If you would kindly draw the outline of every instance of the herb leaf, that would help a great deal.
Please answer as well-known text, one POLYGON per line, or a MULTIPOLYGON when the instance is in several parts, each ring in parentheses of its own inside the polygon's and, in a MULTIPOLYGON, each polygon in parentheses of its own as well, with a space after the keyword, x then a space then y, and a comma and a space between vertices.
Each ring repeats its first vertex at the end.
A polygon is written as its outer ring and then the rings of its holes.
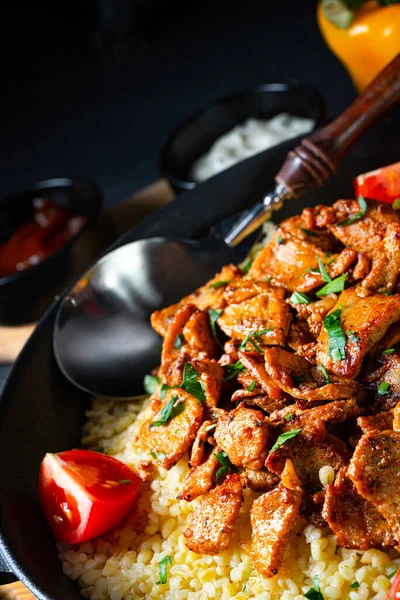
POLYGON ((205 402, 206 398, 204 388, 202 384, 198 379, 198 373, 188 361, 184 366, 183 375, 183 381, 180 387, 185 391, 189 393, 195 397, 199 402, 205 402))
POLYGON ((344 222, 339 224, 339 226, 346 226, 351 224, 360 219, 365 215, 367 208, 367 204, 363 196, 360 195, 358 198, 358 202, 360 209, 360 211, 355 215, 350 218, 344 222))
POLYGON ((318 257, 318 261, 320 273, 322 277, 322 280, 326 283, 328 283, 332 281, 326 270, 326 268, 320 257, 318 257))
POLYGON ((400 198, 396 198, 393 203, 392 206, 393 209, 396 210, 400 209, 400 198))
POLYGON ((345 273, 340 276, 334 279, 329 282, 318 291, 317 290, 316 296, 318 297, 334 293, 343 292, 348 273, 345 273))
POLYGON ((172 419, 181 413, 184 409, 184 402, 177 404, 178 396, 173 396, 162 408, 159 414, 160 418, 156 421, 150 423, 149 427, 158 427, 165 424, 172 419))
POLYGON ((151 395, 155 393, 157 390, 160 383, 161 383, 159 378, 155 376, 149 375, 145 375, 143 384, 145 392, 151 395))
POLYGON ((317 237, 317 233, 314 232, 310 230, 303 228, 301 228, 302 232, 308 237, 317 237))
POLYGON ((222 309, 217 310, 213 309, 209 309, 208 312, 209 316, 210 326, 214 340, 222 349, 223 347, 221 343, 218 339, 216 328, 216 322, 221 315, 222 313, 222 309))
POLYGON ((261 349, 256 343, 254 339, 254 338, 258 338, 273 330, 274 329, 268 328, 266 329, 257 331, 249 332, 244 339, 239 347, 239 351, 246 351, 246 347, 248 343, 250 343, 258 353, 262 354, 263 353, 261 349))
POLYGON ((222 381, 226 381, 232 379, 238 375, 240 371, 245 371, 246 369, 239 359, 235 364, 229 365, 225 365, 224 364, 223 369, 225 372, 225 376, 222 381))
POLYGON ((291 304, 307 304, 311 302, 311 298, 305 294, 300 292, 295 292, 291 295, 290 300, 291 304))
POLYGON ((339 307, 336 311, 326 316, 323 320, 323 324, 327 332, 328 336, 329 353, 334 361, 339 361, 345 358, 345 354, 346 338, 340 323, 341 307, 339 307))
POLYGON ((327 384, 331 383, 330 382, 329 376, 325 367, 321 364, 317 366, 317 370, 319 370, 323 375, 325 379, 326 383, 327 384))
POLYGON ((250 392, 253 392, 256 386, 257 382, 256 380, 253 380, 249 387, 246 389, 250 392))
POLYGON ((172 565, 172 560, 170 555, 166 555, 159 563, 159 581, 156 582, 157 585, 164 584, 167 582, 167 564, 172 565))
POLYGON ((149 453, 155 460, 164 461, 165 457, 165 455, 162 451, 158 452, 153 451, 149 453))
POLYGON ((391 384, 387 382, 383 381, 384 382, 381 382, 378 388, 378 395, 380 396, 384 396, 390 393, 391 384))
POLYGON ((352 343, 357 344, 360 340, 358 336, 356 335, 354 331, 349 331, 348 333, 349 341, 352 343))
POLYGON ((385 354, 389 355, 394 353, 395 351, 395 349, 394 348, 390 348, 385 350, 384 349, 383 354, 385 354))
POLYGON ((298 435, 302 430, 303 429, 294 429, 280 435, 275 443, 272 447, 270 451, 271 452, 275 451, 277 449, 298 435))
POLYGON ((178 334, 174 342, 174 347, 178 349, 181 349, 184 341, 185 341, 183 334, 178 334))
POLYGON ((249 271, 254 261, 253 259, 249 259, 241 268, 242 272, 245 274, 247 274, 249 271))
POLYGON ((122 479, 118 481, 120 482, 118 483, 127 485, 132 483, 131 480, 126 479, 122 479))
POLYGON ((206 427, 205 431, 208 432, 215 428, 217 424, 218 423, 214 423, 206 427))
POLYGON ((353 581, 355 582, 351 583, 349 587, 352 589, 356 589, 360 587, 360 585, 357 581, 353 581))
POLYGON ((313 586, 303 595, 309 600, 324 600, 324 598, 320 590, 319 579, 318 577, 314 577, 313 580, 313 586))
POLYGON ((168 390, 172 389, 176 389, 176 386, 169 386, 166 384, 162 384, 161 389, 160 396, 160 400, 163 400, 168 390))
POLYGON ((218 288, 227 286, 230 282, 230 281, 225 280, 221 280, 213 283, 208 286, 210 290, 211 289, 216 289, 218 288))
POLYGON ((225 474, 229 469, 236 470, 234 466, 231 462, 227 455, 224 451, 222 451, 215 454, 214 452, 214 454, 217 459, 222 466, 217 470, 216 475, 216 482, 218 482, 219 478, 224 476, 225 474))

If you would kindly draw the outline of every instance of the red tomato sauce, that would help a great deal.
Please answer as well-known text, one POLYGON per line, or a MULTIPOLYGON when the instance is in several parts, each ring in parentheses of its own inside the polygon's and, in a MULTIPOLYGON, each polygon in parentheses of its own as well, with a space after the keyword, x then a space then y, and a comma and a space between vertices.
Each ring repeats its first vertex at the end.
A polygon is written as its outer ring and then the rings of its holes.
POLYGON ((59 206, 47 199, 35 198, 33 202, 33 214, 31 219, 18 227, 7 241, 0 243, 0 277, 5 277, 26 269, 39 263, 59 249, 69 240, 80 231, 87 221, 86 217, 82 215, 74 215, 69 211, 59 206))

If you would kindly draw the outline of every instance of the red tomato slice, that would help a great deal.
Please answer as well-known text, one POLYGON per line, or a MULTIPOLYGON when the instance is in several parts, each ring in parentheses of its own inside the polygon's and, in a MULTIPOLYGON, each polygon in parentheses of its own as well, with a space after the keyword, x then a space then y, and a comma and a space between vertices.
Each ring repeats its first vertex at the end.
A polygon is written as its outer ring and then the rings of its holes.
POLYGON ((41 464, 39 476, 39 490, 41 503, 50 526, 56 539, 63 543, 72 544, 84 542, 103 534, 118 525, 131 508, 139 490, 140 479, 127 465, 109 456, 89 450, 71 450, 55 454, 47 454, 41 464))
MULTIPOLYGON (((393 204, 395 200, 399 199, 400 205, 400 162, 360 175, 355 179, 354 184, 356 196, 362 195, 363 197, 377 200, 386 203, 393 204)), ((400 206, 395 207, 400 209, 400 206)))
POLYGON ((387 596, 387 600, 399 600, 400 598, 400 570, 399 570, 396 575, 393 581, 387 596))

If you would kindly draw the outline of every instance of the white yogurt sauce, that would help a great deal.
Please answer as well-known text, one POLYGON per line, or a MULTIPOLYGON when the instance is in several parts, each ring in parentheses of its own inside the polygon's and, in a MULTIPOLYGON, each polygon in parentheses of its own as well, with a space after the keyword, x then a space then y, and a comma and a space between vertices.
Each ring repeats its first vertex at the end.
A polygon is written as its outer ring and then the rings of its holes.
POLYGON ((203 181, 240 161, 292 138, 305 134, 312 130, 315 124, 314 120, 295 116, 285 113, 281 113, 269 120, 264 120, 251 118, 222 136, 216 141, 208 152, 195 161, 190 172, 191 178, 197 182, 203 181))

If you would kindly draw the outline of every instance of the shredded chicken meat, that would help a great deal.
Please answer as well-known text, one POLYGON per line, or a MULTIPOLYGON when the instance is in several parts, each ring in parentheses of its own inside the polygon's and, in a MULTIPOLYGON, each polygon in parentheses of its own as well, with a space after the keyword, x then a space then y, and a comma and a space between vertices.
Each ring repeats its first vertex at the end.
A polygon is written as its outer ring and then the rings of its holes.
POLYGON ((361 550, 400 548, 400 293, 400 219, 392 208, 369 200, 365 210, 355 200, 340 200, 332 206, 317 206, 282 222, 248 270, 229 265, 197 291, 152 315, 152 326, 164 339, 160 367, 154 370, 155 391, 151 398, 152 417, 142 425, 139 436, 142 447, 149 452, 149 460, 169 470, 186 454, 191 468, 177 498, 191 503, 184 534, 187 547, 198 554, 216 554, 230 546, 245 487, 253 499, 250 517, 252 533, 249 551, 255 568, 267 578, 277 573, 292 529, 301 518, 332 529, 340 546, 361 550), (321 474, 327 469, 332 476, 329 485, 321 474))

